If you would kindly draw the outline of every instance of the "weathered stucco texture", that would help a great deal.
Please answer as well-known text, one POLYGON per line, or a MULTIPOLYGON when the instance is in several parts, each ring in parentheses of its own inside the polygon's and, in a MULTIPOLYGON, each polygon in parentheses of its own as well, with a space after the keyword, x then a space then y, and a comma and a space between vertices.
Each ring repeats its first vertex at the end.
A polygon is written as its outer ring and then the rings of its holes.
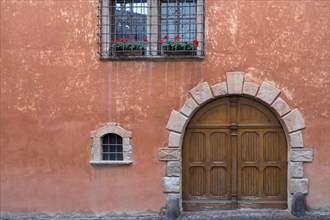
POLYGON ((94 212, 117 211, 132 212, 152 210, 159 211, 166 205, 166 198, 162 191, 162 179, 166 171, 165 163, 158 160, 158 149, 167 145, 168 135, 166 125, 172 109, 178 109, 187 100, 190 89, 203 82, 207 82, 211 85, 225 81, 226 71, 243 71, 248 81, 259 83, 266 80, 284 92, 281 96, 290 107, 299 109, 307 127, 303 130, 304 146, 314 149, 314 161, 304 166, 306 177, 310 179, 307 204, 310 209, 330 208, 329 175, 329 132, 329 1, 234 1, 206 0, 206 53, 204 61, 105 61, 100 61, 97 52, 97 0, 72 1, 40 0, 23 1, 1 0, 1 176, 0 195, 2 212, 94 212), (125 129, 132 132, 133 165, 112 167, 96 167, 89 164, 91 143, 90 132, 103 126, 107 122, 115 122, 125 129))

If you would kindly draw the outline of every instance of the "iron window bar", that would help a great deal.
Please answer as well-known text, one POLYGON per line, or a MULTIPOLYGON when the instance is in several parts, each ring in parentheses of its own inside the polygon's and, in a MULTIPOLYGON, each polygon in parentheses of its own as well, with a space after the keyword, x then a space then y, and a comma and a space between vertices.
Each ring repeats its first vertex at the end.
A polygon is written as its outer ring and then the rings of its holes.
POLYGON ((205 37, 204 33, 205 29, 205 11, 204 0, 99 0, 98 11, 98 52, 101 59, 112 59, 139 58, 143 59, 148 58, 203 58, 205 46, 205 37))

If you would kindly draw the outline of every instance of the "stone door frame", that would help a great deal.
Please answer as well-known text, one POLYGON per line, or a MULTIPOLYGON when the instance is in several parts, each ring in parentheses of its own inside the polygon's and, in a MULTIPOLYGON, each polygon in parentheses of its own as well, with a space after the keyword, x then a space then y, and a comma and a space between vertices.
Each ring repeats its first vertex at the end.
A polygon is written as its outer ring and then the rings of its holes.
POLYGON ((300 192, 304 194, 308 194, 308 179, 304 175, 303 162, 312 162, 313 158, 313 149, 304 147, 302 134, 301 130, 305 128, 305 123, 298 109, 291 109, 285 101, 280 96, 282 91, 264 80, 260 85, 245 81, 243 72, 228 72, 226 75, 226 82, 222 82, 209 87, 207 81, 200 84, 190 90, 190 97, 184 104, 179 111, 173 110, 171 114, 166 128, 170 131, 168 143, 168 146, 159 149, 159 160, 167 162, 167 172, 165 177, 163 177, 163 192, 167 194, 167 212, 175 211, 175 206, 182 212, 182 159, 181 152, 184 134, 188 123, 192 117, 201 107, 215 99, 231 95, 236 95, 243 96, 262 103, 274 113, 282 125, 287 141, 288 156, 287 197, 288 208, 290 211, 293 193, 300 192))

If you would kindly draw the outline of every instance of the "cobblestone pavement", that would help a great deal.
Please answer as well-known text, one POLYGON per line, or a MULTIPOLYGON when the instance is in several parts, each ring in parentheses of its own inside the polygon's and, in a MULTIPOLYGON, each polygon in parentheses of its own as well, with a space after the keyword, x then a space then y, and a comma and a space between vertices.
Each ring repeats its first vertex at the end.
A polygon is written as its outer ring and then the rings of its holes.
POLYGON ((317 219, 330 219, 329 215, 329 211, 324 210, 320 211, 306 212, 306 216, 300 218, 293 216, 290 212, 286 210, 282 211, 274 210, 255 210, 243 209, 241 210, 230 211, 198 212, 195 213, 191 212, 184 213, 177 219, 182 220, 211 220, 230 219, 234 220, 247 219, 253 220, 251 219, 273 220, 273 219, 277 220, 292 219, 304 219, 308 220, 317 219))
MULTIPOLYGON (((292 219, 311 220, 315 219, 319 220, 330 220, 330 210, 318 210, 306 212, 306 216, 298 218, 292 215, 289 211, 261 210, 256 210, 242 209, 244 210, 226 211, 220 211, 198 212, 183 212, 177 220, 216 220, 227 219, 238 220, 242 219, 243 220, 247 219, 252 220, 256 219, 265 220, 281 220, 292 219)), ((102 214, 86 213, 64 214, 42 214, 38 213, 22 214, 0 213, 0 219, 3 220, 79 220, 140 220, 173 220, 171 219, 167 219, 163 216, 158 213, 154 212, 149 212, 147 213, 128 214, 122 213, 108 213, 102 214)))

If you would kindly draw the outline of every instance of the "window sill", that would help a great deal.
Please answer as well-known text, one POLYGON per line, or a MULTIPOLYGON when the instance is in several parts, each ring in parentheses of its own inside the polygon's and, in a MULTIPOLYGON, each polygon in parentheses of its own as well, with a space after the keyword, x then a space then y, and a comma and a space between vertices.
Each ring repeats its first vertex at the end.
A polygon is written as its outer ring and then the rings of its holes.
POLYGON ((89 164, 94 165, 107 165, 111 166, 111 165, 115 166, 120 165, 128 165, 132 164, 132 161, 129 160, 125 161, 97 161, 93 160, 89 162, 91 163, 89 164))
POLYGON ((100 60, 103 61, 128 61, 132 60, 139 61, 179 61, 185 60, 190 61, 200 61, 204 60, 204 56, 188 55, 186 56, 117 56, 101 57, 100 60))

